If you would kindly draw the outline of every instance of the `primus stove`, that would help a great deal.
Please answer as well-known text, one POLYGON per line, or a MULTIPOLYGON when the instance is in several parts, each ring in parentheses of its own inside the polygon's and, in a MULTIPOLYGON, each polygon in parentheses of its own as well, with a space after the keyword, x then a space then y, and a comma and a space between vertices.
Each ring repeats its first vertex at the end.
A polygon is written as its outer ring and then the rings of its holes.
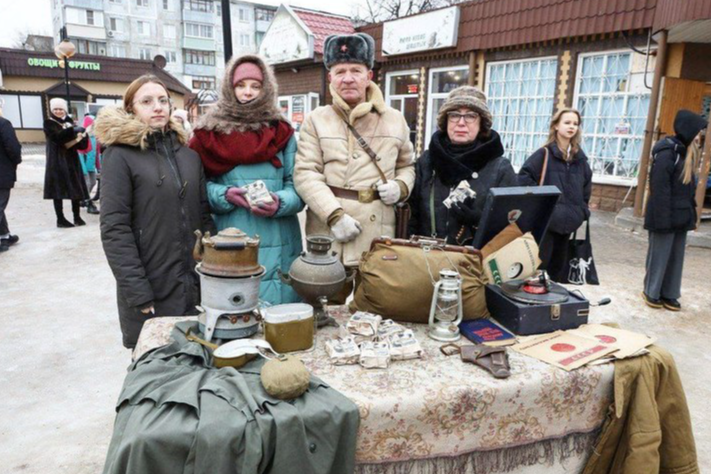
POLYGON ((199 262, 196 269, 201 281, 201 312, 198 319, 200 331, 204 334, 206 340, 211 341, 213 337, 221 339, 236 339, 250 337, 258 331, 260 319, 258 308, 259 302, 259 286, 266 269, 258 264, 259 236, 251 238, 237 228, 227 228, 212 237, 209 232, 203 235, 199 230, 195 232, 197 238, 193 253, 195 260, 199 262))

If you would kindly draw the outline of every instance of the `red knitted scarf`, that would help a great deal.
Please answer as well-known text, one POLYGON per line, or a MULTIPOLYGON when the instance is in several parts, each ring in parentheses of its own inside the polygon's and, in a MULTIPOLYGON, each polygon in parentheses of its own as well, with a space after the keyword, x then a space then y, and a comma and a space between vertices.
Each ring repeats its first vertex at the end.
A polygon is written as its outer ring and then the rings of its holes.
POLYGON ((276 126, 265 127, 257 131, 234 132, 227 134, 201 129, 196 130, 188 145, 200 155, 207 177, 214 177, 222 175, 239 165, 255 164, 269 161, 274 167, 279 168, 283 166, 276 154, 284 148, 295 130, 287 123, 279 120, 276 126))

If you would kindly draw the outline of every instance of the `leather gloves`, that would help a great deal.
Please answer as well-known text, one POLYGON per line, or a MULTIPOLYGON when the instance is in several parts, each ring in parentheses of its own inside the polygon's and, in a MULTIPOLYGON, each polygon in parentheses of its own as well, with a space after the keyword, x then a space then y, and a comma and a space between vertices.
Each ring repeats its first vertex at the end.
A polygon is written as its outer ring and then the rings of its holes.
POLYGON ((395 180, 390 180, 386 183, 382 183, 382 180, 379 180, 376 184, 377 190, 380 196, 380 200, 386 205, 393 205, 397 203, 400 198, 401 192, 400 187, 395 180))
POLYGON ((74 126, 73 129, 76 134, 83 133, 87 130, 83 127, 79 126, 74 126))
POLYGON ((230 203, 238 207, 242 207, 248 209, 251 207, 244 196, 246 194, 246 190, 242 188, 236 187, 229 187, 225 194, 225 199, 230 203))
POLYGON ((273 193, 269 193, 274 201, 272 204, 260 203, 257 207, 253 207, 250 209, 253 214, 262 217, 272 217, 278 211, 280 204, 280 200, 278 196, 273 193))
POLYGON ((481 216, 481 212, 477 209, 475 200, 467 197, 463 202, 453 204, 450 210, 453 214, 460 225, 464 225, 468 227, 474 227, 478 226, 481 216))
POLYGON ((362 227, 360 223, 348 214, 344 214, 331 228, 332 233, 337 241, 343 243, 348 242, 356 238, 361 233, 362 227))

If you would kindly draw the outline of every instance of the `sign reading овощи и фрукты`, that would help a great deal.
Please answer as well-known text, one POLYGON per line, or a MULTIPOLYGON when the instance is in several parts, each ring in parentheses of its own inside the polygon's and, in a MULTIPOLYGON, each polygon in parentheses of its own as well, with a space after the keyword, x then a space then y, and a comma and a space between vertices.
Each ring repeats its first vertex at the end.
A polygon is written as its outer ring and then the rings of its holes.
MULTIPOLYGON (((27 64, 32 67, 60 68, 60 61, 57 59, 35 58, 28 58, 27 64)), ((101 63, 92 62, 69 60, 69 69, 75 69, 101 71, 101 63)))

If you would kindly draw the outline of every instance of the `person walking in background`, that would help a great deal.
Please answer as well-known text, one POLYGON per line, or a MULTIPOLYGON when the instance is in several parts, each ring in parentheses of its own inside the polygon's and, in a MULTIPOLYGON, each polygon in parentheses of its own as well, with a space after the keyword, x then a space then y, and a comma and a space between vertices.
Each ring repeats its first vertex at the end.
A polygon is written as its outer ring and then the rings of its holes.
POLYGON ((649 191, 644 226, 648 231, 649 244, 646 262, 646 273, 644 281, 643 299, 648 306, 658 309, 663 307, 672 311, 680 311, 681 284, 687 232, 696 228, 697 216, 695 194, 701 151, 701 143, 707 123, 702 117, 688 110, 680 110, 675 117, 674 126, 675 136, 665 138, 657 142, 652 151, 653 158, 649 178, 649 191))
POLYGON ((576 109, 564 108, 555 113, 550 123, 548 140, 544 146, 532 154, 526 161, 519 172, 519 185, 524 186, 553 185, 560 189, 561 194, 554 208, 547 232, 540 246, 539 253, 542 263, 540 268, 545 269, 554 281, 568 283, 568 248, 570 236, 577 229, 590 217, 589 202, 592 190, 592 171, 587 158, 580 146, 581 140, 581 115, 576 109))
MULTIPOLYGON (((89 140, 85 149, 79 151, 79 156, 84 178, 89 195, 97 182, 97 162, 100 152, 93 130, 94 117, 87 113, 84 118, 82 125, 85 129, 89 140)), ((90 198, 83 202, 83 206, 87 207, 87 213, 92 214, 100 214, 90 198)))
POLYGON ((409 200, 412 212, 409 224, 409 235, 433 236, 446 239, 447 243, 457 245, 470 245, 479 222, 488 193, 490 188, 513 186, 517 184, 516 174, 509 160, 503 157, 504 150, 499 134, 491 128, 493 119, 486 102, 486 95, 476 87, 462 86, 450 92, 437 117, 438 130, 433 134, 429 147, 416 162, 416 181, 409 200), (444 205, 445 200, 461 182, 466 182, 477 195, 455 204, 449 208, 444 205))
POLYGON ((87 188, 82 173, 78 150, 86 148, 88 141, 83 127, 75 126, 71 118, 68 114, 67 103, 64 99, 56 98, 50 100, 50 115, 44 122, 44 131, 46 139, 46 163, 44 187, 44 199, 53 199, 58 228, 68 228, 76 226, 82 226, 86 224, 80 216, 80 208, 81 202, 89 198, 87 188), (73 224, 64 217, 62 200, 71 199, 74 220, 73 224))
POLYGON ((170 119, 171 105, 169 93, 163 82, 153 75, 144 75, 132 82, 125 92, 122 107, 104 107, 99 113, 94 126, 97 140, 105 146, 102 175, 101 217, 100 222, 102 244, 109 264, 117 282, 117 301, 124 347, 135 348, 144 320, 157 316, 195 315, 200 300, 199 281, 192 254, 195 230, 214 231, 206 194, 203 170, 198 154, 186 147, 187 136, 182 126, 170 119))
POLYGON ((280 304, 301 301, 292 287, 283 283, 277 273, 280 268, 285 274, 302 251, 302 239, 297 215, 305 206, 293 187, 293 175, 296 147, 293 128, 284 119, 276 105, 277 84, 271 69, 260 56, 246 55, 233 59, 226 68, 219 100, 199 121, 189 146, 199 153, 208 177, 207 188, 210 204, 219 231, 233 226, 251 236, 260 235, 259 261, 267 269, 260 285, 260 299, 273 304, 280 304), (250 205, 245 197, 245 186, 257 180, 264 182, 273 200, 271 204, 250 205))
POLYGON ((16 169, 22 160, 21 151, 21 146, 18 140, 13 126, 11 122, 2 116, 3 101, 0 97, 0 252, 8 251, 10 246, 18 242, 19 237, 10 233, 8 222, 5 213, 9 200, 11 191, 16 181, 16 169))

